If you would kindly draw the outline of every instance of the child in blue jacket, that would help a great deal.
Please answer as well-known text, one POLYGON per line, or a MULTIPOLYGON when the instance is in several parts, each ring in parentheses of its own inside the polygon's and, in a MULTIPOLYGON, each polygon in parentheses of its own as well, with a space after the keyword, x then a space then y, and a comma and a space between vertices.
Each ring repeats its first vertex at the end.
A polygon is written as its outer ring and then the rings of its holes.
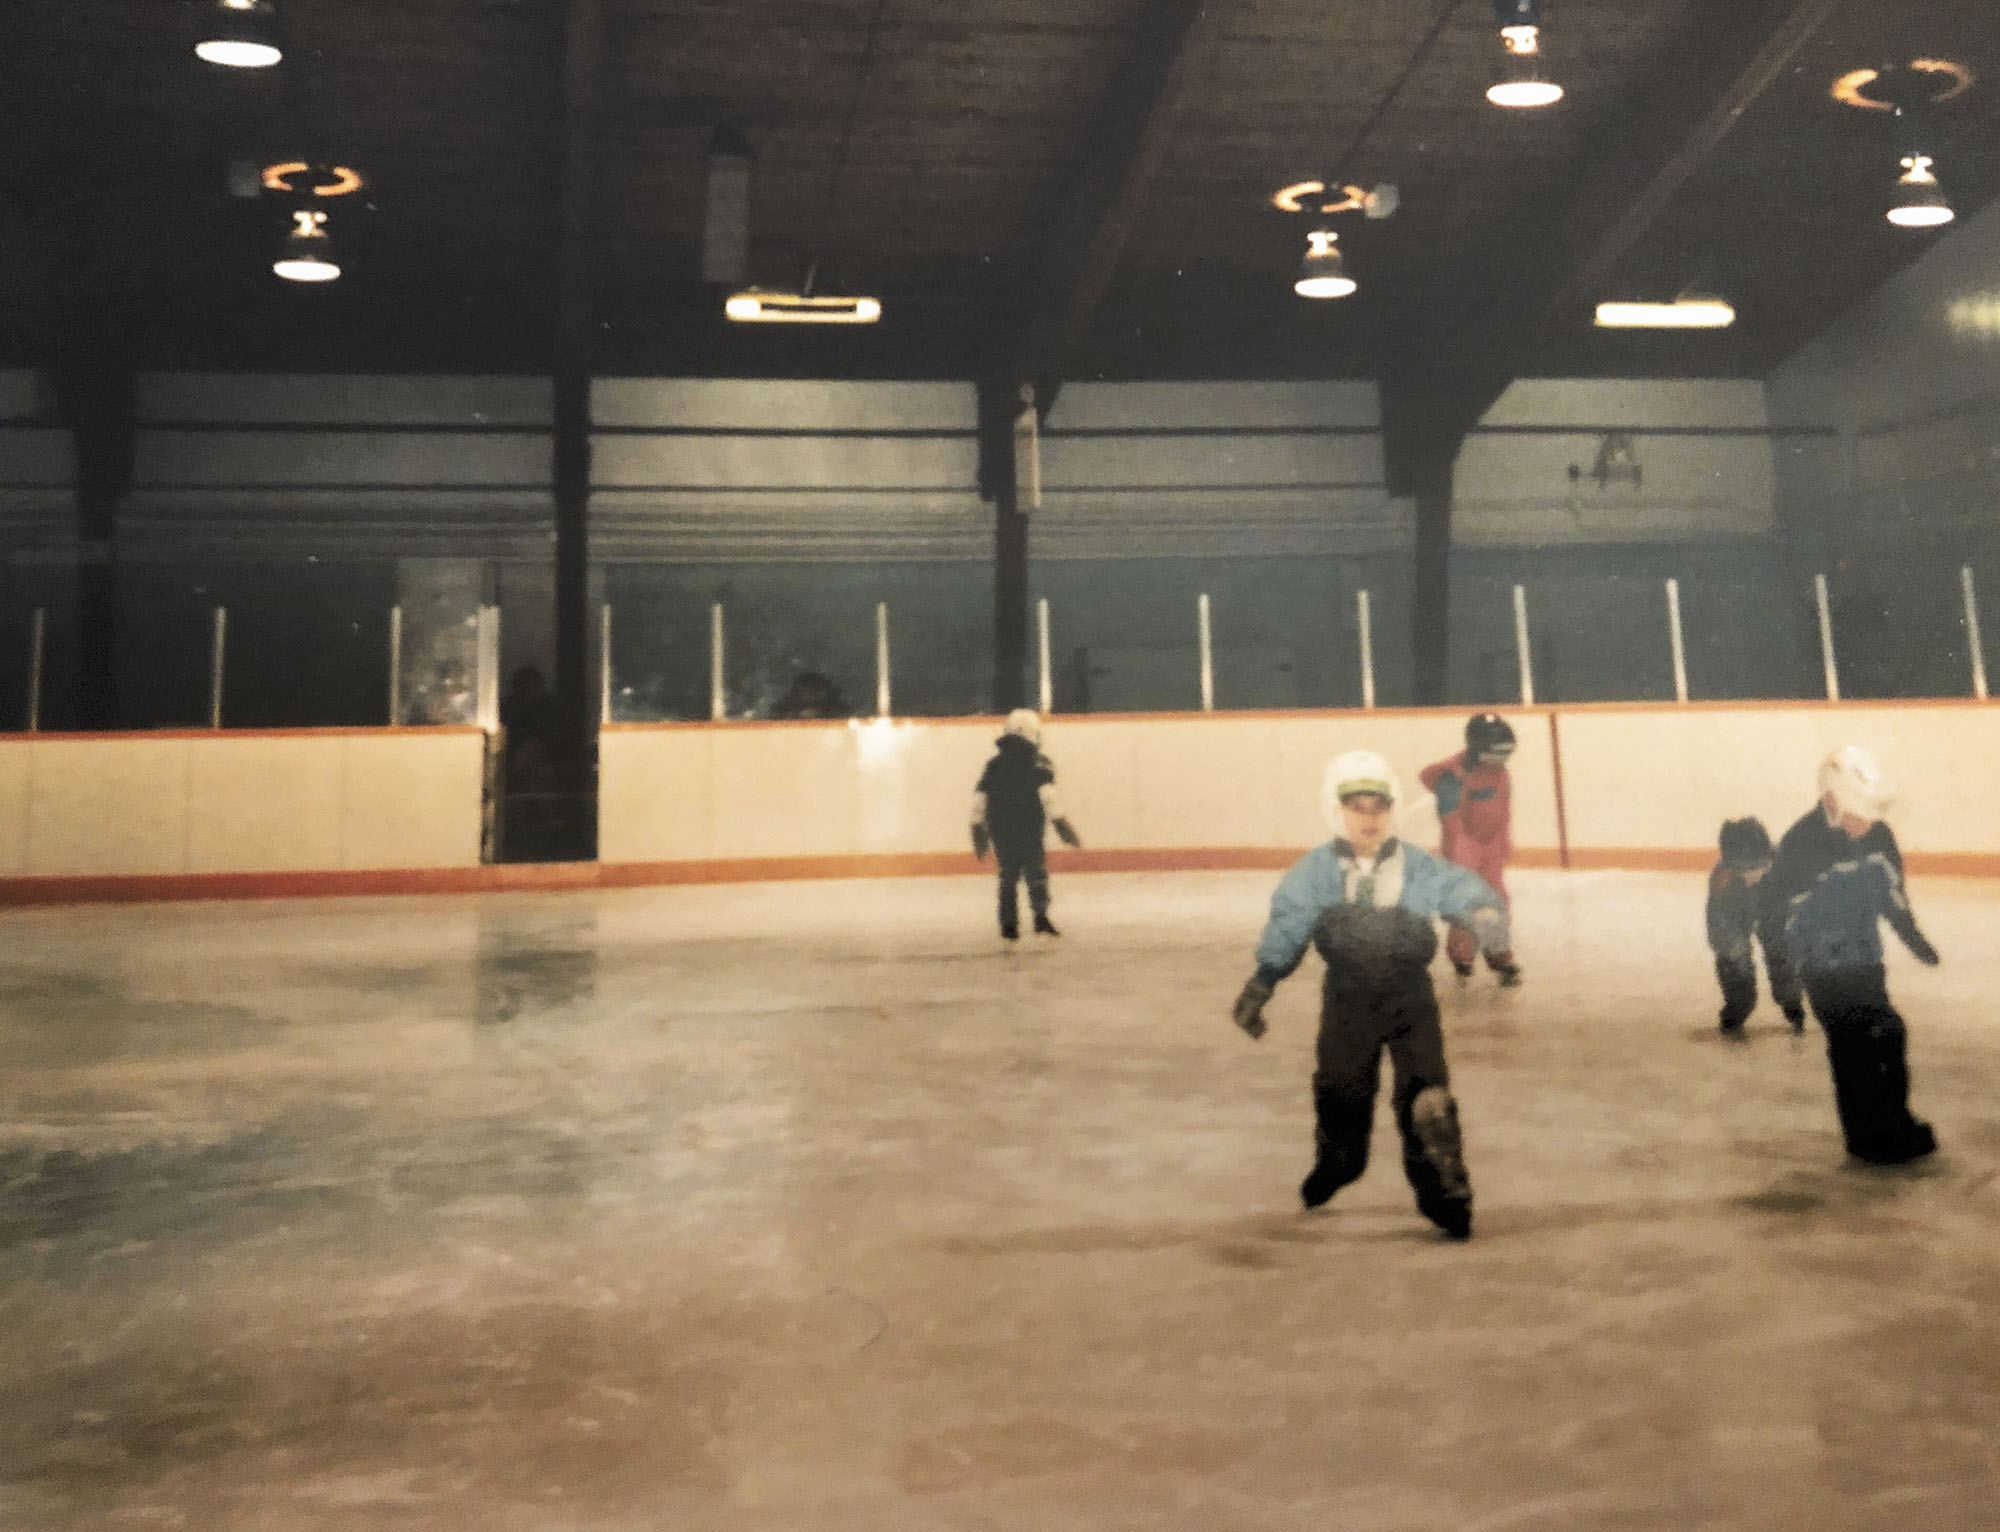
POLYGON ((1392 835, 1399 784, 1384 758, 1361 750, 1334 759, 1325 778, 1324 805, 1338 838, 1307 853, 1287 872, 1277 888, 1256 954, 1257 969, 1235 1003, 1232 1020, 1254 1039, 1267 1029, 1261 1012, 1277 984, 1296 969, 1309 945, 1317 947, 1326 965, 1313 1087, 1317 1157, 1299 1192, 1307 1209, 1321 1205, 1366 1169, 1382 1052, 1388 1051, 1393 1074, 1392 1104, 1403 1145, 1404 1168, 1420 1212, 1456 1239, 1470 1237, 1472 1200, 1429 965, 1437 952, 1436 917, 1473 929, 1487 954, 1509 951, 1506 910, 1498 894, 1478 876, 1392 835))
POLYGON ((1902 859, 1894 834, 1880 816, 1892 794, 1877 764, 1859 747, 1845 746, 1826 757, 1819 771, 1820 802, 1789 829, 1779 842, 1770 878, 1772 903, 1784 912, 1784 943, 1826 1038, 1837 1110, 1849 1154, 1868 1163, 1898 1164, 1922 1158, 1937 1149, 1933 1128, 1910 1111, 1905 1022, 1888 997, 1880 924, 1886 922, 1919 962, 1936 966, 1940 956, 1918 928, 1905 891, 1902 859))

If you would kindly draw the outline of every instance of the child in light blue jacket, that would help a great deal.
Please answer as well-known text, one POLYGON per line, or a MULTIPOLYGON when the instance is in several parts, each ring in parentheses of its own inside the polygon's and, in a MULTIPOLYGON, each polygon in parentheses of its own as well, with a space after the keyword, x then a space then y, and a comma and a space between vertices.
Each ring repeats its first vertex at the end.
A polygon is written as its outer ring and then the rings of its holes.
POLYGON ((1326 965, 1313 1092, 1316 1121, 1316 1160, 1299 1191, 1306 1208, 1318 1207, 1366 1169, 1381 1056, 1387 1050, 1393 1073, 1392 1104, 1403 1143, 1404 1167, 1422 1213, 1456 1239, 1470 1237, 1472 1200, 1429 966, 1437 951, 1436 917, 1472 929, 1489 955, 1510 950, 1506 910, 1498 894, 1478 876, 1391 834, 1399 784, 1386 761, 1372 752, 1351 752, 1332 761, 1325 780, 1325 806, 1338 838, 1309 851, 1280 880, 1256 954, 1257 969, 1234 1004, 1233 1019, 1253 1039, 1265 1033, 1262 1009, 1278 983, 1296 969, 1309 945, 1317 947, 1326 965))

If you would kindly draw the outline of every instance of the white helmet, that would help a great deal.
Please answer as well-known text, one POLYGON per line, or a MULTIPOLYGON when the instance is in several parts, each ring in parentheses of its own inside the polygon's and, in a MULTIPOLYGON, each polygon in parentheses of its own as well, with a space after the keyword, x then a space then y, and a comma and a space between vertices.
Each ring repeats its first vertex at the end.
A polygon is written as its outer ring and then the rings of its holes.
POLYGON ((1007 715, 1004 732, 1009 735, 1016 735, 1038 745, 1041 737, 1041 720, 1033 709, 1023 707, 1014 709, 1007 715))
POLYGON ((1817 781, 1821 794, 1832 794, 1837 813, 1852 813, 1868 819, 1878 818, 1895 796, 1893 788, 1873 757, 1861 747, 1847 744, 1831 752, 1820 764, 1817 781))
POLYGON ((1400 787, 1394 772, 1385 758, 1374 751, 1360 750, 1346 753, 1330 761, 1323 781, 1322 808, 1328 823, 1337 831, 1345 828, 1340 807, 1346 797, 1362 793, 1372 793, 1385 797, 1393 809, 1400 803, 1400 787))

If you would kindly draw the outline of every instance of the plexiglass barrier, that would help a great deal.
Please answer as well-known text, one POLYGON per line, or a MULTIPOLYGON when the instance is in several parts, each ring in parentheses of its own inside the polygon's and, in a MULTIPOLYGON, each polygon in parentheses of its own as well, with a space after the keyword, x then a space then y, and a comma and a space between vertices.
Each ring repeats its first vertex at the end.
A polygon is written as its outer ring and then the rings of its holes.
MULTIPOLYGON (((1630 569, 1576 558, 1476 557, 1454 571, 1447 701, 1454 705, 1518 705, 1529 692, 1537 703, 1826 699, 1830 672, 1841 700, 1982 696, 1988 655, 1979 615, 2000 585, 2000 556, 1938 551, 1889 559, 1829 559, 1824 570, 1777 565, 1764 550, 1676 559, 1665 549, 1630 569)), ((480 724, 480 609, 495 608, 500 713, 552 707, 554 615, 546 581, 520 598, 475 561, 402 564, 122 569, 114 639, 117 726, 134 729, 480 724)), ((992 578, 985 565, 609 566, 595 573, 588 617, 585 712, 598 722, 986 714, 994 709, 992 578)), ((1390 562, 1335 569, 1142 560, 1037 566, 1031 579, 1022 668, 1023 698, 1059 714, 1408 706, 1413 700, 1409 571, 1390 562)), ((79 658, 73 590, 17 579, 0 618, 0 731, 74 729, 79 658)))

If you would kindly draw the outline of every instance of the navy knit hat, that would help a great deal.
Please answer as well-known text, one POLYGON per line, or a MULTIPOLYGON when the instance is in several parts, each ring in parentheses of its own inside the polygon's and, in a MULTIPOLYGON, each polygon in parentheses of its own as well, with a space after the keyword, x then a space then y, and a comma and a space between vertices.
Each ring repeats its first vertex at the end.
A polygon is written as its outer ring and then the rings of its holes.
POLYGON ((1750 867, 1768 863, 1772 857, 1772 844, 1765 828, 1756 817, 1746 817, 1725 822, 1720 830, 1719 847, 1723 863, 1735 867, 1750 867))

